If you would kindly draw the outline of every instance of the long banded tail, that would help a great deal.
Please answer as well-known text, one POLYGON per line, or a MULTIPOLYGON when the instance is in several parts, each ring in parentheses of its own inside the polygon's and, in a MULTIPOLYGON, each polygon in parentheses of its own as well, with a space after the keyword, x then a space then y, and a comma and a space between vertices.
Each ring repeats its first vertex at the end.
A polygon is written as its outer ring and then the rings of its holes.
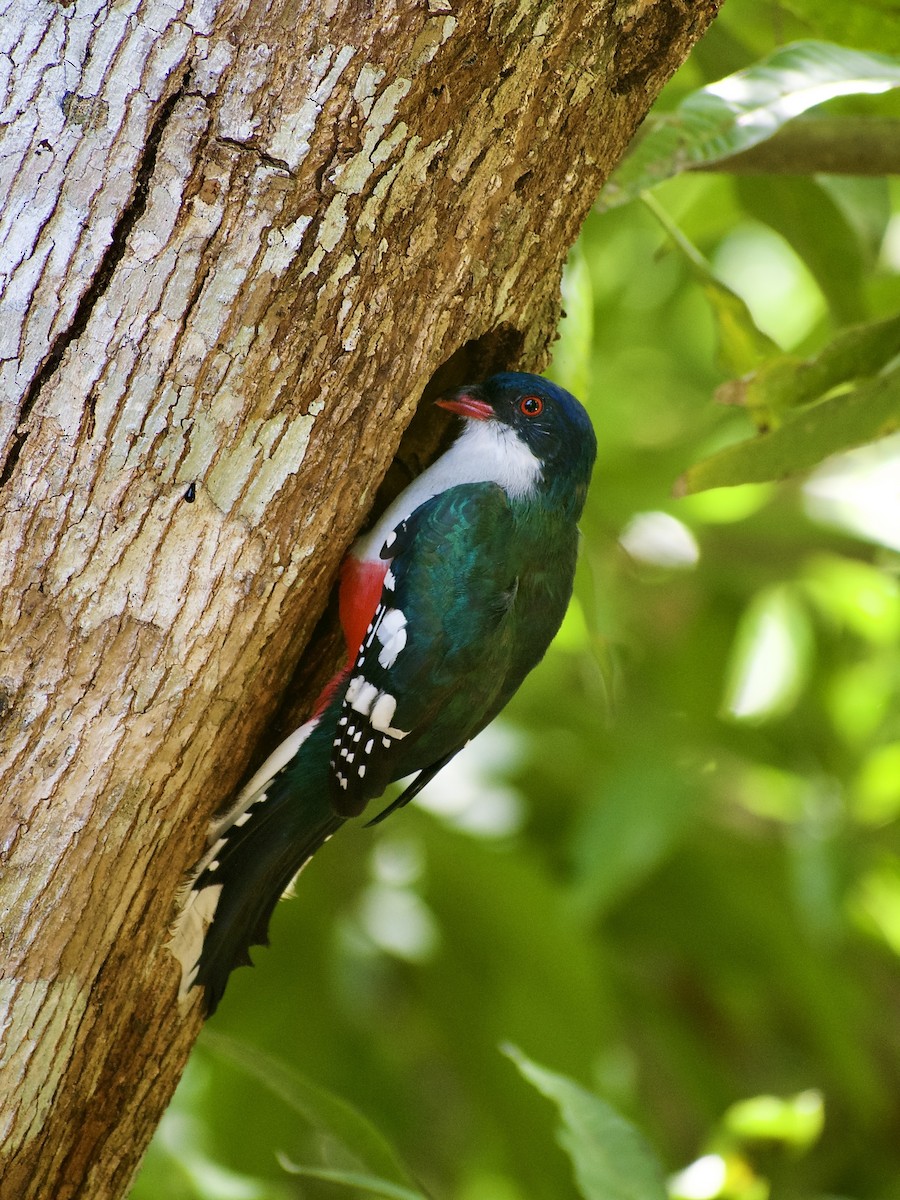
POLYGON ((328 764, 316 744, 326 736, 314 737, 320 721, 312 720, 283 744, 244 788, 232 810, 210 827, 210 846, 182 895, 182 904, 168 945, 183 969, 180 996, 183 1000, 194 985, 204 987, 207 1011, 210 1016, 219 1003, 231 971, 238 966, 251 964, 249 949, 253 944, 268 945, 267 929, 274 907, 299 870, 344 822, 329 805, 326 772, 317 768, 319 759, 328 764), (296 757, 302 745, 304 751, 298 762, 296 757))

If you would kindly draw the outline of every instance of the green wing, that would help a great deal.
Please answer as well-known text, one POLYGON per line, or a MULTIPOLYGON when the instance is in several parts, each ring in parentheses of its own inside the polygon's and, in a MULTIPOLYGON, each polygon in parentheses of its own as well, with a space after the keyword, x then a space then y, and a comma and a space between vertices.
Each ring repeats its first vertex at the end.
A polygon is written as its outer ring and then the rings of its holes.
POLYGON ((484 726, 507 696, 510 670, 515 657, 516 623, 514 616, 522 561, 517 549, 515 520, 504 491, 492 483, 454 486, 423 504, 397 530, 385 555, 392 559, 379 607, 350 676, 332 762, 335 807, 343 814, 357 813, 392 781, 447 759, 484 726))

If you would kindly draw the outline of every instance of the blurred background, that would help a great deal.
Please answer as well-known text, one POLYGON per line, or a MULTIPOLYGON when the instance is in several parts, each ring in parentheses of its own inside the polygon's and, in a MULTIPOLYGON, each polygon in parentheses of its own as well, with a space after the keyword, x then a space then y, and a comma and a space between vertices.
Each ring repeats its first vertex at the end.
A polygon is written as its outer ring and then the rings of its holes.
MULTIPOLYGON (((203 1035, 132 1193, 132 1200, 263 1200, 374 1195, 462 1200, 571 1200, 576 1197, 767 1200, 900 1198, 900 439, 887 436, 816 463, 778 483, 726 459, 728 485, 683 495, 685 471, 789 417, 715 402, 716 389, 748 371, 817 357, 847 328, 866 331, 900 310, 900 190, 885 176, 733 174, 726 159, 717 169, 681 173, 640 197, 592 214, 566 268, 563 320, 551 375, 588 404, 600 443, 573 606, 549 654, 499 720, 429 786, 419 802, 374 830, 350 828, 316 857, 273 920, 272 948, 233 976, 223 1004, 203 1035), (636 1159, 620 1186, 590 1169, 592 1149, 614 1165, 636 1159)), ((900 56, 900 11, 888 0, 731 0, 657 108, 669 114, 705 85, 752 66, 799 38, 900 56)), ((900 58, 884 58, 884 87, 850 88, 816 109, 817 117, 898 118, 900 58)), ((816 441, 817 408, 788 438, 788 468, 816 441)), ((836 394, 853 394, 848 367, 836 394)))

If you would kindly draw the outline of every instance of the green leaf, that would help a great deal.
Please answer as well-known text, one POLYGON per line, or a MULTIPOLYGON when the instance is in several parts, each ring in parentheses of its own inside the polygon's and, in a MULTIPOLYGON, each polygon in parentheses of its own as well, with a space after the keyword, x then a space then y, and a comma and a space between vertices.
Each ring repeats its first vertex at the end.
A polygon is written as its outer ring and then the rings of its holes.
POLYGON ((609 911, 629 892, 636 890, 696 821, 700 789, 687 772, 675 773, 655 761, 645 746, 640 746, 635 754, 597 781, 595 802, 586 808, 573 836, 573 856, 576 872, 573 897, 579 913, 592 920, 609 911))
POLYGON ((202 1036, 202 1044, 216 1056, 227 1061, 249 1075, 318 1130, 331 1136, 370 1172, 395 1184, 408 1185, 413 1180, 396 1153, 381 1133, 369 1120, 344 1100, 303 1078, 297 1073, 257 1048, 248 1046, 224 1035, 205 1030, 202 1036))
POLYGON ((715 276, 709 264, 652 195, 646 194, 641 198, 660 223, 683 256, 701 287, 711 307, 716 325, 720 363, 725 370, 735 373, 748 372, 769 360, 781 356, 781 348, 757 326, 745 301, 715 276))
POLYGON ((735 720, 761 722, 784 714, 794 708, 809 678, 813 649, 812 635, 808 612, 795 588, 786 584, 764 589, 751 600, 738 624, 725 689, 724 708, 735 720))
POLYGON ((722 161, 769 138, 790 119, 836 96, 879 93, 900 86, 900 61, 885 55, 865 53, 826 42, 804 41, 781 47, 755 65, 690 94, 672 113, 660 116, 606 184, 597 206, 602 210, 626 203, 647 189, 686 170, 722 161))
POLYGON ((882 320, 861 324, 842 331, 815 355, 803 360, 790 356, 783 356, 763 364, 758 370, 742 379, 731 381, 718 389, 717 398, 724 403, 743 405, 765 416, 766 424, 778 423, 782 410, 810 403, 842 384, 873 376, 900 353, 900 314, 882 320))
POLYGON ((365 1174, 322 1168, 306 1167, 295 1164, 281 1156, 279 1160, 286 1171, 294 1175, 342 1184, 355 1189, 392 1200, 428 1200, 423 1193, 396 1185, 386 1180, 365 1174))
POLYGON ((835 39, 846 45, 862 47, 877 46, 886 53, 900 53, 900 27, 896 5, 889 0, 855 0, 851 3, 836 3, 819 0, 781 0, 782 7, 798 16, 806 29, 818 36, 835 39))
POLYGON ((608 1104, 567 1077, 553 1072, 532 1061, 514 1046, 506 1045, 503 1049, 526 1079, 541 1093, 556 1103, 563 1121, 556 1138, 571 1160, 577 1184, 584 1200, 664 1200, 667 1196, 662 1170, 653 1152, 639 1131, 608 1104))
MULTIPOLYGON (((866 269, 871 271, 878 261, 892 217, 890 179, 883 177, 867 177, 823 174, 817 177, 816 183, 832 200, 853 232, 855 242, 860 248, 866 269)), ((867 121, 867 128, 873 128, 873 122, 867 121)))
POLYGON ((900 370, 896 369, 875 380, 867 381, 850 390, 802 409, 778 428, 750 440, 739 442, 692 466, 682 477, 677 486, 679 494, 691 493, 715 487, 783 479, 811 468, 831 455, 883 437, 900 429, 900 370))
POLYGON ((832 197, 812 178, 751 177, 734 180, 741 203, 748 213, 780 234, 807 266, 820 288, 837 322, 843 324, 860 320, 866 315, 863 288, 863 261, 858 238, 832 197))
POLYGON ((821 1134, 825 1121, 824 1102, 821 1093, 815 1090, 808 1090, 786 1098, 768 1095, 757 1096, 732 1105, 725 1114, 723 1121, 724 1128, 731 1134, 743 1140, 780 1141, 804 1151, 815 1143, 821 1134))

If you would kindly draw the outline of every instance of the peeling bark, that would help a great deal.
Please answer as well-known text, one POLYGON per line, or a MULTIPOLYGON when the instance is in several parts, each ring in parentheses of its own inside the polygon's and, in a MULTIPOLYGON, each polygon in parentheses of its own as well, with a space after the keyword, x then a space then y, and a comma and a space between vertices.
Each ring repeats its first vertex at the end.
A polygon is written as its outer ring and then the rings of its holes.
MULTIPOLYGON (((296 5, 288 0, 78 0, 0 3, 0 81, 6 90, 0 184, 0 483, 0 645, 0 905, 2 1069, 0 1139, 4 1197, 121 1197, 175 1084, 201 1020, 176 1011, 177 966, 164 947, 177 884, 200 853, 206 821, 240 783, 329 593, 342 552, 366 516, 423 391, 506 366, 541 368, 557 321, 560 268, 587 210, 658 90, 712 17, 719 0, 484 0, 296 5)), ((423 410, 399 456, 413 465, 434 446, 438 420, 423 410)))

